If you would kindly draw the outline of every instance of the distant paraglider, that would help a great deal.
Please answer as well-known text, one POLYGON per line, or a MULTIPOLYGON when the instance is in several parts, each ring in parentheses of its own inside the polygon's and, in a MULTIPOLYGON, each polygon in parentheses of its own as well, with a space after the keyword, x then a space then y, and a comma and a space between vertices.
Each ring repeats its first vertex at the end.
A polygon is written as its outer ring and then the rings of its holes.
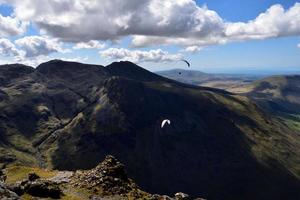
POLYGON ((161 124, 161 128, 163 128, 166 124, 166 122, 169 126, 171 123, 171 121, 167 119, 166 119, 164 120, 163 120, 161 124))
POLYGON ((187 67, 190 67, 190 63, 186 60, 180 60, 184 62, 189 66, 187 67))
MULTIPOLYGON (((184 60, 179 60, 185 62, 189 68, 191 66, 189 62, 188 61, 183 59, 184 60)), ((180 72, 177 74, 181 75, 183 73, 180 72)))

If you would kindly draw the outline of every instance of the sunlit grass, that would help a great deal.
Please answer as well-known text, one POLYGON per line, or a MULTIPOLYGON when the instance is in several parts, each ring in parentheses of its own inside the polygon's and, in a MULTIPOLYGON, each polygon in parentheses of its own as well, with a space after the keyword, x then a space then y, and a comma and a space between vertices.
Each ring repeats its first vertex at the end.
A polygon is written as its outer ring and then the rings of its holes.
POLYGON ((37 168, 28 167, 22 166, 13 166, 5 169, 5 172, 7 176, 7 178, 6 182, 10 184, 15 182, 20 181, 27 178, 28 174, 32 172, 36 173, 36 174, 42 178, 49 178, 53 177, 58 173, 55 171, 51 171, 43 169, 37 168))

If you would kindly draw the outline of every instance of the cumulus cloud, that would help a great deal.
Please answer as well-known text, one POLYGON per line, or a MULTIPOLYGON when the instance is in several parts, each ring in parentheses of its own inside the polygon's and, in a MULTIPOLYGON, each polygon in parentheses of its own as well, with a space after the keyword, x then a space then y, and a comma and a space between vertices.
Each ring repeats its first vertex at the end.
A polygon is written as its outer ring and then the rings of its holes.
POLYGON ((108 1, 104 0, 95 1, 91 0, 62 0, 58 1, 50 0, 24 0, 20 1, 14 0, 7 0, 15 6, 15 15, 21 20, 34 22, 46 33, 63 40, 77 42, 96 40, 115 40, 121 37, 131 35, 138 35, 168 37, 205 37, 209 35, 219 34, 223 28, 223 24, 222 20, 217 13, 204 7, 197 6, 196 2, 192 0, 112 0, 108 1))
POLYGON ((290 8, 285 10, 280 4, 274 5, 254 19, 247 22, 231 22, 225 21, 214 11, 204 6, 202 7, 197 4, 195 0, 112 0, 58 0, 2 0, 14 6, 14 12, 13 16, 17 19, 23 21, 30 21, 39 27, 42 33, 64 41, 78 43, 74 48, 98 48, 103 47, 97 41, 104 41, 109 40, 114 41, 127 36, 132 36, 132 46, 137 47, 142 47, 154 45, 176 45, 183 46, 189 50, 205 47, 211 45, 225 44, 229 42, 290 36, 300 36, 300 3, 296 3, 290 8))
POLYGON ((105 48, 105 44, 101 43, 100 42, 95 40, 92 40, 88 42, 83 42, 77 43, 74 47, 74 49, 101 49, 105 48))
POLYGON ((18 62, 22 60, 25 54, 25 52, 16 48, 15 44, 13 43, 9 40, 5 38, 0 38, 0 55, 4 57, 13 57, 16 62, 18 62))
POLYGON ((57 40, 59 39, 48 38, 50 37, 38 36, 28 36, 17 40, 15 42, 19 47, 25 51, 25 56, 28 57, 35 57, 43 55, 48 55, 52 53, 58 52, 65 53, 69 51, 67 50, 62 48, 62 43, 57 40))
POLYGON ((263 39, 275 37, 289 36, 293 36, 300 35, 300 3, 296 3, 294 6, 287 10, 285 10, 282 6, 278 4, 271 7, 264 13, 260 14, 257 18, 246 23, 238 22, 240 23, 230 23, 226 24, 225 35, 230 40, 240 40, 259 39, 263 39))
POLYGON ((1 63, 16 63, 16 62, 32 66, 36 66, 41 63, 50 60, 50 57, 47 55, 37 55, 37 53, 34 57, 30 57, 26 56, 27 52, 28 49, 22 50, 17 48, 15 44, 9 40, 5 38, 1 38, 0 41, 0 56, 4 57, 8 60, 5 60, 1 63))
POLYGON ((40 64, 48 61, 52 59, 48 56, 44 55, 39 55, 41 56, 31 57, 32 58, 25 57, 21 60, 17 62, 24 64, 25 65, 26 65, 34 67, 36 67, 40 64))
POLYGON ((300 48, 300 43, 296 46, 299 48, 300 48))
POLYGON ((290 36, 296 36, 300 35, 300 3, 297 3, 289 9, 285 10, 281 5, 275 5, 269 8, 266 12, 262 13, 256 18, 246 23, 242 22, 223 22, 222 28, 217 31, 213 32, 213 34, 209 34, 204 36, 195 35, 191 35, 188 37, 166 37, 150 36, 138 35, 133 37, 133 45, 137 47, 143 47, 151 45, 164 44, 173 44, 187 46, 194 46, 203 47, 207 46, 212 45, 224 44, 229 42, 272 38, 290 36))
POLYGON ((5 17, 0 14, 0 37, 4 37, 20 35, 24 33, 27 27, 28 23, 22 22, 19 20, 15 18, 10 17, 10 16, 5 17))
POLYGON ((126 60, 131 61, 136 63, 147 62, 169 62, 178 61, 183 59, 183 56, 180 54, 171 54, 167 52, 160 49, 147 51, 132 50, 132 51, 127 49, 121 48, 109 48, 109 49, 102 51, 99 52, 100 56, 105 58, 113 60, 126 60))

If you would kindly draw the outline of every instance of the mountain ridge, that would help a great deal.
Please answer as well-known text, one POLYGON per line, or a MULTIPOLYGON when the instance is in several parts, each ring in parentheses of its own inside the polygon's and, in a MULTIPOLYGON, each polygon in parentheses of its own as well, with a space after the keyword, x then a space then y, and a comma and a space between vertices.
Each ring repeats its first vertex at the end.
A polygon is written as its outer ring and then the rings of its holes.
POLYGON ((128 172, 141 187, 151 192, 169 194, 180 191, 196 196, 200 194, 209 199, 242 199, 289 198, 298 197, 299 179, 300 170, 298 166, 300 151, 299 136, 279 121, 263 111, 251 100, 246 97, 218 90, 184 84, 164 78, 146 71, 129 62, 113 63, 114 67, 93 66, 76 63, 60 61, 58 65, 52 62, 44 64, 49 68, 54 67, 58 69, 62 66, 66 68, 66 72, 59 70, 49 76, 43 75, 37 70, 9 85, 0 88, 7 96, 0 103, 0 138, 0 160, 7 165, 19 164, 44 167, 63 170, 88 169, 95 167, 106 155, 110 154, 115 156, 128 167, 128 172), (160 128, 161 119, 171 119, 171 126, 164 129, 160 128), (132 71, 122 76, 123 70, 132 67, 132 71), (78 71, 71 69, 80 65, 78 71))

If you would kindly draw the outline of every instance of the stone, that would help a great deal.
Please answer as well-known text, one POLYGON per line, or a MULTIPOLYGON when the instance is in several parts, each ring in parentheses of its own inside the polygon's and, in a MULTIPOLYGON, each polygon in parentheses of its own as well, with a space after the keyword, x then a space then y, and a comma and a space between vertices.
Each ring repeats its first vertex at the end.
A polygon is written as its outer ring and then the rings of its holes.
POLYGON ((43 197, 48 198, 46 197, 55 198, 59 198, 62 194, 62 192, 58 185, 56 183, 46 180, 37 180, 33 182, 28 182, 26 186, 25 184, 24 190, 25 188, 25 193, 27 193, 33 196, 38 197, 43 197))
POLYGON ((49 180, 54 182, 58 184, 60 184, 69 183, 71 180, 71 178, 74 174, 74 172, 68 171, 63 171, 59 172, 53 177, 49 179, 49 180))
POLYGON ((0 181, 0 199, 3 200, 1 199, 6 200, 21 200, 21 199, 17 194, 10 190, 8 188, 4 183, 0 181))
POLYGON ((117 159, 112 156, 107 156, 97 167, 91 170, 87 170, 87 171, 78 173, 76 172, 72 178, 72 183, 77 186, 86 188, 93 191, 94 191, 96 187, 96 191, 102 191, 102 194, 106 196, 113 195, 117 195, 126 194, 138 188, 131 179, 129 179, 125 170, 125 166, 118 161, 117 159))
POLYGON ((178 200, 188 200, 189 199, 189 195, 181 192, 179 192, 175 194, 175 199, 178 200))
POLYGON ((0 181, 5 182, 7 177, 6 176, 2 170, 0 170, 0 181))
POLYGON ((28 174, 28 179, 18 182, 10 186, 10 189, 14 192, 19 195, 28 194, 35 197, 51 198, 58 199, 63 193, 58 184, 52 181, 48 180, 40 179, 40 177, 33 173, 29 173, 31 174, 28 174))
POLYGON ((34 181, 40 178, 36 173, 32 172, 28 174, 28 180, 30 181, 34 181))

